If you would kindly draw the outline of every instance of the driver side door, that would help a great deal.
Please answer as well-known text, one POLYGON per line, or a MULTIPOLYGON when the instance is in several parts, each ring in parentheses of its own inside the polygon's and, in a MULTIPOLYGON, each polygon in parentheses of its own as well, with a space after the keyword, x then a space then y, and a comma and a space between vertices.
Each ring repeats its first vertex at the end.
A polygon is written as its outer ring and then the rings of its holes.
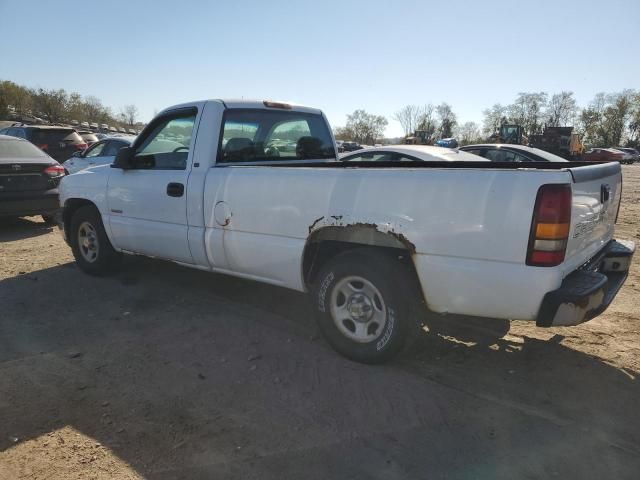
POLYGON ((193 135, 197 112, 194 107, 171 112, 155 119, 133 145, 134 153, 130 169, 113 168, 110 174, 107 191, 109 222, 115 246, 131 252, 187 263, 193 263, 188 243, 187 204, 186 188, 189 175, 194 141, 193 135))

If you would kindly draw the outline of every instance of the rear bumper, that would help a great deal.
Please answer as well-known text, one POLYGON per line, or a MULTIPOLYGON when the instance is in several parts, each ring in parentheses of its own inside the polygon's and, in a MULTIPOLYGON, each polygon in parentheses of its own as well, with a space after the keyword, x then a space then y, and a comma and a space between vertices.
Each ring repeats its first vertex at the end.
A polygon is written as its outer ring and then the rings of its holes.
POLYGON ((35 215, 53 215, 60 209, 58 192, 57 188, 43 192, 31 192, 17 193, 7 197, 0 197, 0 217, 11 217, 35 215))
POLYGON ((595 256, 583 266, 566 277, 558 289, 547 293, 544 298, 535 323, 541 327, 564 326, 576 325, 587 321, 604 312, 615 297, 627 278, 628 272, 635 249, 635 245, 633 241, 612 240, 595 256))

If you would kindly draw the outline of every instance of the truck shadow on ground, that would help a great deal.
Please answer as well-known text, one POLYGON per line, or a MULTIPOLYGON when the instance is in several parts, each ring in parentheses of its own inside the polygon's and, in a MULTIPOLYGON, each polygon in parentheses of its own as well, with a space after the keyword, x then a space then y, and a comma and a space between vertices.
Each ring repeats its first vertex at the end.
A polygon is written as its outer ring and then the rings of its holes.
POLYGON ((25 442, 69 426, 101 443, 146 478, 440 478, 544 478, 558 474, 571 478, 634 478, 640 466, 640 417, 637 411, 638 383, 633 377, 589 355, 565 347, 557 340, 506 340, 504 321, 467 329, 463 317, 445 333, 423 332, 411 353, 388 365, 372 367, 353 363, 338 356, 319 338, 306 296, 275 287, 197 271, 149 259, 128 259, 122 272, 110 278, 89 278, 69 264, 0 281, 0 456, 25 442))
POLYGON ((44 223, 40 217, 18 218, 0 218, 0 243, 5 242, 20 240, 37 236, 44 235, 51 232, 53 227, 44 223))

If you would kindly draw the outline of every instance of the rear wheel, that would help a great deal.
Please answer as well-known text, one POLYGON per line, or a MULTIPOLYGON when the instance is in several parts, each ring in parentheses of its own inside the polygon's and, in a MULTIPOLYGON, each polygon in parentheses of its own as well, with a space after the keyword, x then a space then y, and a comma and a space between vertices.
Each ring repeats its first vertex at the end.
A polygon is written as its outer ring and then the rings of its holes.
POLYGON ((346 357, 362 363, 380 363, 390 360, 402 349, 410 336, 418 330, 418 322, 411 316, 412 306, 415 302, 411 280, 406 266, 392 256, 372 250, 363 249, 346 252, 335 257, 320 272, 312 290, 319 328, 324 336, 334 349, 346 357))
POLYGON ((86 273, 94 275, 102 275, 111 272, 118 266, 122 255, 114 250, 105 232, 99 212, 94 206, 87 205, 80 208, 73 214, 70 224, 69 240, 78 267, 86 273))

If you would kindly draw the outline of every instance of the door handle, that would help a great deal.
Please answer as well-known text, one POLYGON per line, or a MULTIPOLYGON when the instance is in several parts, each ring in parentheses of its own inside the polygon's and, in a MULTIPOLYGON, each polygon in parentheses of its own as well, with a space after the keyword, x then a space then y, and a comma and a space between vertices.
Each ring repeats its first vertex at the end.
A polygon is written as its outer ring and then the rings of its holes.
POLYGON ((183 196, 184 192, 184 184, 180 183, 170 183, 167 185, 167 189, 166 191, 168 196, 175 197, 179 197, 183 196))

